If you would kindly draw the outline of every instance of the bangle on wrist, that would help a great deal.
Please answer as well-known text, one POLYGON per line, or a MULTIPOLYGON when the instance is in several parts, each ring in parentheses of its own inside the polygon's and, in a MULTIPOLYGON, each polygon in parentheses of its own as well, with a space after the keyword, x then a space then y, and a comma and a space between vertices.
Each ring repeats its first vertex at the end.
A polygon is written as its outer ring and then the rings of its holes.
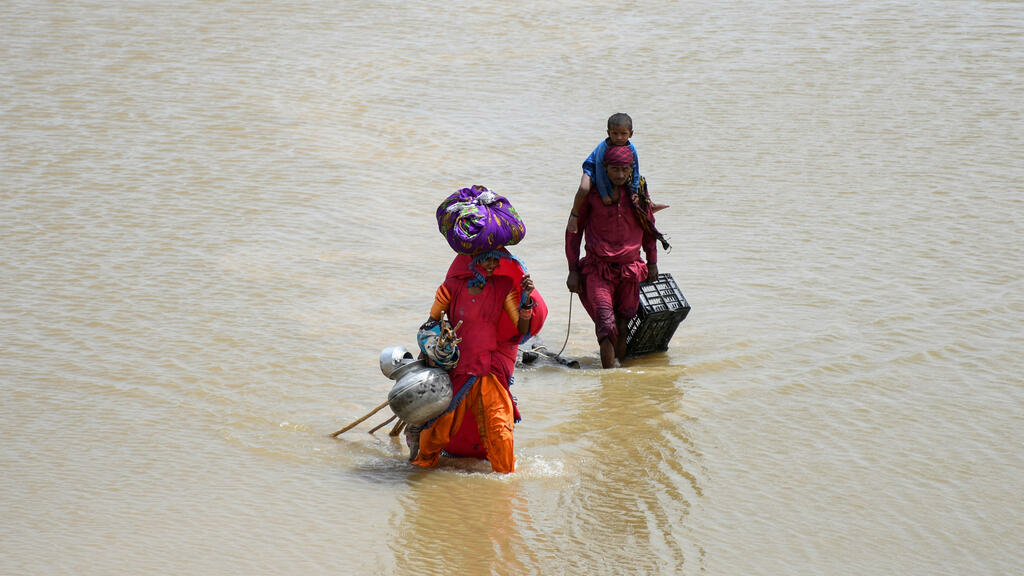
POLYGON ((579 214, 574 210, 570 212, 571 217, 579 217, 579 214))

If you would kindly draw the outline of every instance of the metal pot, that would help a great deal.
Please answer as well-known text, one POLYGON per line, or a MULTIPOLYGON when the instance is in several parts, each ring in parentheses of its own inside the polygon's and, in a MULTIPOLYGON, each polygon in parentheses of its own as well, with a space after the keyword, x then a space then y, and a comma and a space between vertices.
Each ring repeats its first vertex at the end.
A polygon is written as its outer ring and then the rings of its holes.
POLYGON ((396 415, 410 425, 420 425, 441 414, 450 404, 453 394, 450 376, 443 369, 427 367, 424 360, 417 360, 401 366, 393 375, 397 374, 396 382, 388 396, 389 406, 396 415))
POLYGON ((401 368, 415 362, 413 355, 404 347, 400 346, 395 346, 384 349, 381 353, 379 361, 381 370, 384 375, 390 379, 397 380, 398 376, 395 373, 401 368))

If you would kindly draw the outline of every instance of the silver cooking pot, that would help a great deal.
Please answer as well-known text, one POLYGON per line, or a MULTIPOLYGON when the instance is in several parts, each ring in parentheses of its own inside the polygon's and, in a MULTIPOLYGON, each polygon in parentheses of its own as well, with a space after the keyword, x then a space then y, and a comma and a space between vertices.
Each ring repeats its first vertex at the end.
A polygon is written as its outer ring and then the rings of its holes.
POLYGON ((388 395, 388 402, 391 409, 398 417, 411 425, 420 425, 441 414, 449 405, 453 396, 451 381, 447 372, 441 369, 427 366, 423 359, 403 364, 392 372, 391 377, 397 381, 388 395))
POLYGON ((399 346, 395 346, 384 349, 381 353, 379 360, 380 368, 383 374, 390 379, 397 380, 395 373, 398 369, 404 366, 416 362, 413 356, 405 347, 399 346))

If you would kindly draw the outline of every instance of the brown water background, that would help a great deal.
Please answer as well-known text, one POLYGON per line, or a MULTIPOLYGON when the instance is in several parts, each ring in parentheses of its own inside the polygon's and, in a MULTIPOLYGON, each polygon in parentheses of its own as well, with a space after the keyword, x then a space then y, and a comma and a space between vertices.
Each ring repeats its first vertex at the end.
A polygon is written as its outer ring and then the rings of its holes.
POLYGON ((1024 217, 1024 4, 986 1, 529 2, 60 2, 9 0, 0 5, 0 468, 0 574, 423 574, 1000 575, 1024 572, 1024 287, 1021 221, 1024 217), (433 210, 448 193, 473 183, 510 197, 529 227, 516 248, 552 308, 543 340, 582 362, 581 371, 546 365, 519 369, 514 388, 525 418, 516 431, 519 471, 504 478, 466 461, 428 472, 410 469, 398 442, 366 433, 386 412, 335 440, 327 435, 381 403, 390 387, 377 366, 381 348, 411 346, 452 254, 436 229, 433 210), (620 110, 633 115, 640 161, 674 249, 660 258, 694 308, 667 351, 601 372, 591 323, 566 291, 562 231, 583 159, 603 136, 605 118, 620 110))

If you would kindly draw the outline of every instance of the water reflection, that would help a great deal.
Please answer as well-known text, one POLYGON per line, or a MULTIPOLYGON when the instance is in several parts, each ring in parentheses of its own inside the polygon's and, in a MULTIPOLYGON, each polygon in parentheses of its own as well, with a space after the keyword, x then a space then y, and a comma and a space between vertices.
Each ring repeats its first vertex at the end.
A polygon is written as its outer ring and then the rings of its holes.
POLYGON ((445 469, 417 472, 410 477, 413 488, 399 497, 404 512, 396 516, 393 538, 389 542, 399 574, 516 574, 531 573, 526 567, 535 565, 530 548, 517 527, 530 524, 530 516, 519 484, 515 481, 489 472, 473 471, 475 464, 468 461, 449 462, 445 469))
POLYGON ((578 457, 580 482, 587 489, 564 492, 559 506, 565 513, 565 530, 588 573, 616 573, 627 565, 640 573, 679 573, 697 570, 701 561, 701 547, 688 533, 687 518, 693 504, 701 495, 701 455, 687 431, 690 423, 683 410, 684 398, 679 381, 680 368, 658 363, 658 355, 641 360, 626 361, 626 368, 599 372, 599 384, 580 395, 581 406, 578 419, 570 425, 585 442, 578 457))

